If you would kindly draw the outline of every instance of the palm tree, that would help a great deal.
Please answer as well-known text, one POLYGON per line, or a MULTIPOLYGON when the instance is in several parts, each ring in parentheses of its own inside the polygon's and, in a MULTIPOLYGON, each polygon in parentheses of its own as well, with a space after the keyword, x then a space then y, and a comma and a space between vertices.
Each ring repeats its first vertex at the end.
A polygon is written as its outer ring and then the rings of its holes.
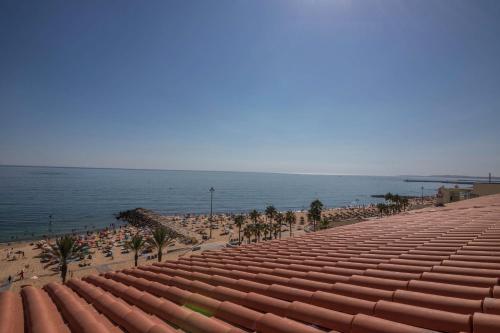
POLYGON ((177 238, 177 234, 171 229, 169 229, 163 226, 159 226, 153 231, 152 236, 149 241, 151 245, 157 249, 158 253, 158 262, 162 262, 162 252, 164 247, 170 245, 173 240, 177 238))
POLYGON ((262 227, 262 231, 264 235, 265 235, 269 234, 268 239, 271 240, 275 231, 275 224, 263 224, 262 227))
POLYGON ((127 247, 134 251, 134 259, 135 267, 137 267, 138 263, 139 250, 140 252, 146 243, 146 241, 141 235, 137 234, 135 234, 127 244, 127 247))
POLYGON ((267 225, 264 223, 260 223, 260 233, 262 236, 263 234, 265 238, 265 234, 269 231, 270 234, 269 228, 271 228, 271 226, 267 224, 267 225))
POLYGON ((273 235, 276 239, 278 235, 278 229, 276 223, 272 223, 274 224, 267 224, 267 226, 266 228, 269 232, 269 239, 273 239, 273 235))
POLYGON ((260 217, 260 213, 256 210, 255 209, 250 212, 249 216, 252 221, 254 225, 256 225, 260 217))
POLYGON ((404 211, 405 210, 408 208, 409 204, 409 199, 407 197, 403 197, 401 201, 401 203, 404 211))
POLYGON ((274 223, 271 228, 275 239, 279 238, 278 237, 279 231, 280 233, 281 225, 278 223, 274 223))
POLYGON ((260 238, 260 233, 261 229, 259 221, 261 214, 255 209, 250 212, 249 216, 253 223, 253 232, 256 237, 256 241, 258 241, 260 238))
POLYGON ((76 239, 68 235, 62 237, 57 239, 55 244, 50 244, 50 248, 47 254, 51 257, 49 264, 59 263, 61 271, 61 278, 63 283, 65 284, 68 267, 68 260, 74 259, 78 258, 81 254, 81 246, 77 245, 76 239))
POLYGON ((238 228, 238 240, 241 245, 241 231, 242 227, 245 223, 245 217, 242 215, 237 215, 234 219, 234 223, 238 228))
MULTIPOLYGON (((272 225, 273 220, 275 217, 277 213, 277 212, 276 208, 272 205, 266 207, 265 212, 266 217, 269 219, 269 224, 272 225)), ((271 230, 270 232, 270 239, 271 237, 271 230)), ((270 227, 269 230, 271 229, 270 227)))
POLYGON ((281 240, 282 232, 282 225, 284 221, 285 217, 282 212, 277 212, 274 218, 276 222, 275 236, 275 238, 277 238, 277 234, 276 233, 279 233, 279 237, 281 240))
POLYGON ((246 239, 247 237, 247 242, 249 245, 251 241, 251 237, 253 233, 253 225, 248 225, 244 227, 243 234, 246 239))
POLYGON ((387 207, 387 205, 383 203, 378 203, 377 206, 376 206, 381 216, 381 218, 386 211, 387 207))
POLYGON ((317 199, 310 203, 310 208, 308 213, 308 217, 312 220, 313 224, 313 230, 316 231, 316 223, 320 221, 321 219, 321 215, 323 207, 323 203, 319 200, 317 199))
POLYGON ((256 237, 256 241, 258 242, 260 241, 262 232, 265 231, 266 226, 265 225, 264 223, 260 223, 260 222, 255 225, 255 229, 254 232, 256 237))
POLYGON ((402 204, 402 197, 397 194, 392 197, 391 201, 394 202, 394 208, 395 212, 401 212, 402 204))
POLYGON ((295 224, 296 220, 296 216, 294 212, 292 211, 287 211, 285 214, 285 221, 289 226, 290 237, 292 237, 292 225, 295 224))
POLYGON ((329 224, 329 220, 326 218, 322 218, 320 221, 320 229, 324 229, 328 228, 329 224))
POLYGON ((268 224, 263 228, 265 228, 265 232, 269 232, 269 239, 271 240, 273 239, 273 235, 277 235, 277 231, 276 224, 268 224))

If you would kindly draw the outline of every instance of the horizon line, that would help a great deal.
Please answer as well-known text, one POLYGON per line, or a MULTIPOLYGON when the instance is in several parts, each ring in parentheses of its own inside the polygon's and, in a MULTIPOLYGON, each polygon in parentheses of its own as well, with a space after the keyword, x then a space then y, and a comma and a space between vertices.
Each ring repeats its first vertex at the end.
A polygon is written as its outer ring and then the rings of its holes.
POLYGON ((139 171, 176 171, 199 172, 220 172, 243 173, 253 173, 274 174, 297 175, 326 176, 349 176, 372 177, 459 177, 482 178, 489 178, 482 176, 458 175, 425 175, 411 174, 389 175, 380 175, 358 174, 325 173, 296 172, 276 171, 255 171, 221 170, 187 169, 174 169, 152 168, 142 168, 120 167, 109 167, 87 166, 72 166, 50 165, 5 164, 0 164, 0 167, 27 167, 50 168, 61 168, 84 169, 122 170, 139 171))

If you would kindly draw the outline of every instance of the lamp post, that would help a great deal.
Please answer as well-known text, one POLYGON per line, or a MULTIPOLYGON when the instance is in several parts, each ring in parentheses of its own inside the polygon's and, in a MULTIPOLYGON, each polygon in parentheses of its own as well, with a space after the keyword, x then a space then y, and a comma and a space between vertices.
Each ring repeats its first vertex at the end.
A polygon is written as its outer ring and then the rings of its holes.
POLYGON ((422 185, 421 190, 421 202, 423 205, 423 192, 424 188, 422 185))
POLYGON ((212 237, 212 223, 213 217, 212 219, 213 211, 213 193, 215 190, 212 186, 209 190, 210 194, 210 210, 209 225, 210 229, 209 236, 210 240, 212 237))

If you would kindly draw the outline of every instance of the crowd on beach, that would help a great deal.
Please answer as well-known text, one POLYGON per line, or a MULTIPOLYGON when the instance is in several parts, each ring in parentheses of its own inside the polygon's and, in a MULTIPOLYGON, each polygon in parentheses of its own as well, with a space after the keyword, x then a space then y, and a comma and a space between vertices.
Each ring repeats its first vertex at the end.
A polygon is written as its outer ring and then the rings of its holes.
MULTIPOLYGON (((164 256, 172 258, 199 250, 205 244, 216 243, 222 246, 236 246, 241 243, 297 235, 342 223, 355 223, 365 219, 380 217, 380 212, 376 205, 355 205, 347 207, 321 210, 319 218, 311 215, 311 210, 289 212, 287 221, 287 212, 278 212, 272 205, 260 212, 255 211, 248 214, 234 214, 194 215, 190 214, 173 216, 158 215, 160 225, 168 227, 180 235, 163 250, 164 256), (262 229, 257 230, 257 223, 262 229), (279 226, 272 229, 273 224, 279 226)), ((129 246, 130 240, 137 235, 150 240, 154 228, 147 226, 122 225, 118 226, 113 225, 100 231, 90 231, 72 236, 81 250, 78 256, 69 261, 68 277, 77 277, 93 273, 100 273, 113 269, 129 268, 134 264, 133 254, 129 246)), ((61 267, 55 262, 50 260, 48 255, 55 240, 47 238, 42 240, 5 244, 0 244, 0 265, 1 269, 0 288, 20 288, 23 284, 41 285, 58 279, 61 267)), ((158 258, 150 247, 146 246, 141 250, 139 261, 142 264, 158 258)), ((432 197, 424 200, 410 199, 408 209, 416 208, 422 205, 432 204, 432 197)))

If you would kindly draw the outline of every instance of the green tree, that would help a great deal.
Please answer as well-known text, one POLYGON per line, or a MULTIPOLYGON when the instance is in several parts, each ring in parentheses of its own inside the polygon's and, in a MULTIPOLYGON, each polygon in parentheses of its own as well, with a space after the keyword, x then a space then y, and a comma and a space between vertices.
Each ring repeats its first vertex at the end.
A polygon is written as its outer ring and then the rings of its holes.
POLYGON ((265 230, 266 226, 264 223, 262 223, 258 222, 255 226, 255 230, 254 231, 256 238, 256 242, 259 242, 261 239, 262 232, 265 230))
POLYGON ((389 192, 384 195, 384 199, 387 201, 392 201, 393 195, 391 192, 389 192))
POLYGON ((279 239, 281 239, 282 233, 282 227, 285 217, 283 213, 279 212, 277 212, 274 217, 275 222, 276 226, 275 231, 275 237, 276 239, 279 233, 279 239))
POLYGON ((135 234, 130 240, 127 244, 127 247, 134 251, 134 259, 135 267, 139 266, 138 265, 138 261, 139 253, 142 250, 146 243, 146 241, 141 235, 137 234, 135 234))
MULTIPOLYGON (((273 221, 277 213, 277 212, 276 208, 272 205, 266 207, 265 212, 266 217, 268 220, 269 225, 272 226, 273 221)), ((271 238, 271 229, 273 228, 268 228, 269 230, 269 238, 271 238)))
POLYGON ((289 227, 290 237, 292 237, 292 227, 296 222, 296 214, 292 211, 287 211, 285 215, 285 223, 288 224, 289 227))
POLYGON ((243 230, 243 234, 246 239, 247 237, 247 243, 250 244, 252 235, 253 235, 253 231, 254 227, 253 225, 246 225, 243 230))
POLYGON ((312 220, 313 224, 313 230, 316 231, 316 224, 321 220, 321 216, 323 208, 323 203, 319 200, 317 199, 310 203, 310 208, 308 212, 308 217, 312 220))
POLYGON ((403 210, 406 210, 408 208, 409 204, 409 199, 407 197, 403 197, 401 202, 402 204, 403 210))
POLYGON ((53 264, 58 263, 60 267, 61 277, 63 283, 65 283, 68 269, 68 260, 76 259, 82 254, 81 250, 83 249, 79 246, 75 238, 68 235, 56 239, 56 244, 50 244, 49 250, 47 254, 50 258, 49 264, 53 264))
POLYGON ((402 206, 402 198, 397 194, 395 195, 393 195, 391 201, 393 202, 394 208, 394 212, 401 212, 402 206))
POLYGON ((241 245, 241 233, 242 227, 243 227, 245 223, 245 219, 244 215, 240 215, 242 214, 238 215, 234 218, 234 226, 235 224, 238 228, 238 240, 241 245))
POLYGON ((320 221, 320 229, 327 229, 329 225, 329 220, 326 218, 322 218, 320 221))
POLYGON ((389 192, 389 193, 385 194, 384 198, 386 201, 386 207, 383 207, 386 213, 388 214, 392 213, 393 214, 398 213, 404 210, 406 210, 409 205, 409 201, 407 197, 403 197, 397 194, 393 194, 389 192))
POLYGON ((383 203, 378 203, 377 206, 376 206, 379 212, 381 217, 383 216, 387 209, 387 205, 383 203))
POLYGON ((249 216, 254 225, 256 225, 259 220, 261 214, 256 210, 255 209, 250 212, 249 216))
POLYGON ((162 261, 163 248, 170 245, 173 240, 177 238, 177 233, 172 230, 167 228, 163 226, 159 226, 153 231, 152 236, 149 241, 152 246, 157 249, 158 258, 158 262, 162 261))
POLYGON ((272 225, 265 223, 260 223, 259 226, 261 230, 261 232, 264 236, 266 239, 268 232, 270 236, 271 235, 272 229, 272 225))

